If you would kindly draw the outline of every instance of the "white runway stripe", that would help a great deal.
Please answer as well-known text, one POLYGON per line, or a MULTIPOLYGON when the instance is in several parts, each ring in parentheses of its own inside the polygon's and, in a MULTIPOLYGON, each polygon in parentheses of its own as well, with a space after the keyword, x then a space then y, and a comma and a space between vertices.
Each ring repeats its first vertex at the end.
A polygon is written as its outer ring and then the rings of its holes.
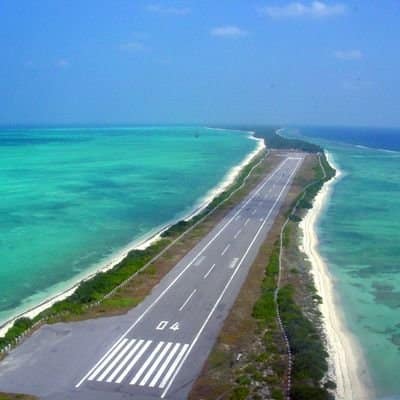
POLYGON ((193 296, 196 293, 197 289, 194 289, 182 305, 179 309, 179 311, 182 311, 187 304, 193 296))
POLYGON ((128 341, 128 339, 123 339, 109 354, 97 367, 89 377, 88 380, 93 380, 108 363, 114 356, 128 341))
POLYGON ((166 374, 162 380, 160 386, 159 384, 159 388, 163 389, 166 386, 170 379, 172 375, 176 369, 187 350, 189 346, 188 344, 185 344, 182 348, 181 350, 166 374))
POLYGON ((143 340, 140 341, 136 343, 136 344, 129 352, 126 356, 121 362, 118 366, 113 372, 107 379, 106 381, 108 382, 112 382, 114 379, 122 369, 127 363, 134 355, 143 342, 143 340))
POLYGON ((244 224, 245 227, 250 221, 250 218, 247 218, 247 219, 244 224))
POLYGON ((221 254, 222 257, 226 252, 227 252, 231 245, 229 243, 224 249, 221 254))
POLYGON ((153 364, 147 372, 143 379, 142 380, 139 385, 142 386, 146 385, 147 382, 154 372, 155 370, 161 362, 172 345, 172 344, 170 341, 164 348, 153 364))
POLYGON ((215 262, 210 268, 207 273, 203 276, 203 277, 205 280, 212 271, 216 265, 215 262))
MULTIPOLYGON (((184 267, 172 281, 151 302, 145 309, 106 352, 89 370, 76 384, 75 387, 78 388, 91 376, 95 377, 101 370, 100 366, 115 350, 125 340, 127 335, 131 332, 160 301, 177 282, 189 271, 193 264, 221 235, 232 223, 235 218, 239 216, 242 211, 247 210, 248 205, 266 186, 273 178, 286 164, 289 159, 285 158, 276 169, 253 190, 250 195, 238 208, 230 218, 219 228, 217 232, 212 232, 212 237, 207 241, 190 261, 184 267)), ((162 397, 165 397, 166 391, 169 390, 169 385, 162 397)))
POLYGON ((240 228, 234 236, 234 239, 238 239, 237 238, 240 234, 241 233, 241 229, 240 228))
POLYGON ((167 367, 173 357, 181 345, 180 343, 176 343, 172 350, 171 351, 168 355, 164 362, 159 369, 157 373, 152 380, 149 385, 149 387, 153 387, 155 386, 167 367))
POLYGON ((156 347, 150 355, 143 364, 142 366, 131 381, 130 384, 132 385, 136 383, 140 378, 147 368, 148 366, 152 361, 158 353, 163 345, 164 345, 164 342, 162 340, 156 347))
MULTIPOLYGON (((145 352, 152 342, 153 341, 148 341, 143 345, 145 346, 141 347, 139 351, 131 361, 123 372, 118 378, 115 383, 121 383, 122 381, 134 366, 138 361, 143 354, 145 352)), ((140 344, 144 342, 144 340, 140 340, 140 344)))
POLYGON ((206 256, 201 256, 201 257, 197 259, 195 263, 192 265, 197 266, 198 266, 205 260, 206 256))
POLYGON ((97 379, 97 381, 101 381, 105 378, 118 362, 125 354, 131 347, 134 344, 135 340, 131 340, 126 346, 122 348, 122 349, 112 361, 112 362, 109 363, 107 367, 97 379))

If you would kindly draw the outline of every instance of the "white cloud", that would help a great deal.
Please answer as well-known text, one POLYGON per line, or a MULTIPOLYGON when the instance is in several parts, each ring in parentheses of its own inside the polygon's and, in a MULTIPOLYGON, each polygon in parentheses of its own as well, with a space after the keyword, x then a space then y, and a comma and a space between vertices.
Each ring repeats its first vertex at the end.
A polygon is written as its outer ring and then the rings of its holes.
POLYGON ((211 29, 210 34, 214 36, 228 38, 235 38, 245 36, 249 33, 248 32, 236 26, 231 25, 229 26, 222 26, 211 29))
POLYGON ((61 59, 57 60, 55 64, 57 66, 55 67, 62 68, 68 68, 71 64, 69 60, 65 59, 61 59))
POLYGON ((137 52, 143 51, 147 50, 147 48, 142 42, 138 41, 134 41, 130 42, 124 43, 120 45, 120 49, 124 51, 137 52))
POLYGON ((363 53, 359 50, 353 49, 355 50, 338 50, 334 52, 334 56, 338 59, 343 60, 359 60, 363 58, 363 53))
POLYGON ((273 18, 294 18, 303 17, 320 18, 344 15, 347 11, 347 7, 344 5, 339 3, 331 4, 321 1, 313 1, 308 4, 300 2, 295 2, 289 3, 283 6, 268 6, 261 8, 261 12, 266 15, 273 18))
POLYGON ((151 4, 147 6, 147 10, 150 12, 160 14, 181 15, 181 16, 189 14, 192 10, 188 7, 171 7, 163 6, 159 4, 151 4))

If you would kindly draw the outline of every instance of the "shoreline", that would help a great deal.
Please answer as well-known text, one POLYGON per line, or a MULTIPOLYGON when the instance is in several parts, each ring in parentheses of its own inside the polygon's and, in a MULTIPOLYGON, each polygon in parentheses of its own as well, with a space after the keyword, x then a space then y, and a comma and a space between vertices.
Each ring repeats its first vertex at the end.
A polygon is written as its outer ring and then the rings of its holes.
POLYGON ((319 253, 318 245, 319 243, 316 230, 319 219, 327 204, 331 195, 333 187, 343 174, 334 163, 330 154, 326 152, 328 162, 336 169, 336 176, 324 184, 322 188, 313 201, 313 205, 299 224, 300 231, 302 235, 301 239, 300 250, 305 254, 311 265, 311 272, 317 292, 323 300, 319 307, 322 315, 323 328, 326 336, 327 349, 329 356, 329 370, 328 374, 332 376, 336 384, 335 398, 339 400, 365 400, 373 398, 368 382, 368 378, 365 361, 359 343, 352 333, 347 329, 342 308, 335 292, 335 279, 331 274, 327 263, 319 253))
MULTIPOLYGON (((265 149, 265 144, 263 139, 255 137, 255 132, 251 131, 241 131, 248 134, 249 140, 254 140, 258 143, 255 149, 246 155, 238 165, 233 166, 223 178, 215 187, 211 189, 200 199, 189 213, 183 216, 179 216, 175 219, 158 228, 157 228, 138 238, 114 253, 114 254, 90 268, 85 276, 78 278, 74 283, 72 280, 66 283, 67 288, 57 293, 50 296, 46 299, 38 304, 28 307, 26 311, 21 312, 0 324, 0 338, 4 336, 13 325, 16 320, 23 317, 33 318, 57 302, 63 300, 72 295, 82 282, 89 280, 99 273, 108 271, 113 268, 127 257, 130 252, 134 250, 144 250, 161 239, 161 235, 172 226, 181 220, 188 221, 203 211, 213 200, 216 197, 232 185, 243 169, 247 165, 265 149)), ((208 129, 226 130, 222 128, 210 128, 208 129)))

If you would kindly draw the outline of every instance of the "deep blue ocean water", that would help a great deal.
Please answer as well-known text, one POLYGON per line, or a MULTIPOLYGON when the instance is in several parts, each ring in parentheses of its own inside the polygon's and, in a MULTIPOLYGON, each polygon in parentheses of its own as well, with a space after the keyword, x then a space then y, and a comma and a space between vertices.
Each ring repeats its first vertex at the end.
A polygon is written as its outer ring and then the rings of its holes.
POLYGON ((331 198, 318 226, 321 253, 328 263, 330 271, 336 279, 335 288, 344 312, 347 325, 359 340, 367 363, 377 399, 400 399, 400 219, 400 129, 358 128, 303 128, 285 130, 284 134, 301 136, 322 146, 333 156, 335 162, 343 173, 343 177, 335 184, 331 198))

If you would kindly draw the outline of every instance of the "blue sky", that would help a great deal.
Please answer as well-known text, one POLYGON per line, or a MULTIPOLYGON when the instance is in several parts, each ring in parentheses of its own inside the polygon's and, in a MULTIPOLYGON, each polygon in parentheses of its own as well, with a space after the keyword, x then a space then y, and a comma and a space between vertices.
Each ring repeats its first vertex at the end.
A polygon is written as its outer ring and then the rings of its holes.
POLYGON ((40 0, 0 0, 0 124, 117 123, 245 123, 343 125, 400 126, 400 4, 398 0, 331 1, 207 0, 198 1, 40 0))

